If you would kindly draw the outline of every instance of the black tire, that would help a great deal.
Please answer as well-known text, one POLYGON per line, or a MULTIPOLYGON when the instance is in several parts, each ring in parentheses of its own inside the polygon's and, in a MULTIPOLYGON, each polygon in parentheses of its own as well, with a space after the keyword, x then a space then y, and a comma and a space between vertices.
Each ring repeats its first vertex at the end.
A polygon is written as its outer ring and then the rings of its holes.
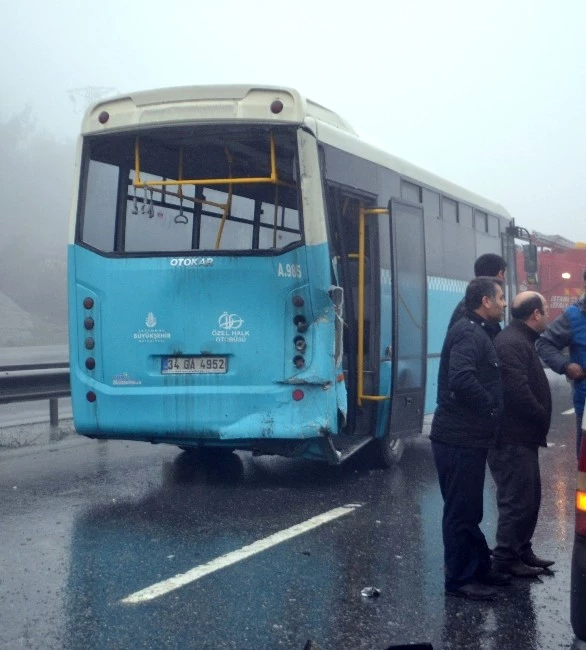
POLYGON ((376 444, 381 466, 388 468, 397 465, 400 461, 403 455, 405 448, 405 440, 401 438, 392 438, 388 432, 382 438, 375 440, 376 444))

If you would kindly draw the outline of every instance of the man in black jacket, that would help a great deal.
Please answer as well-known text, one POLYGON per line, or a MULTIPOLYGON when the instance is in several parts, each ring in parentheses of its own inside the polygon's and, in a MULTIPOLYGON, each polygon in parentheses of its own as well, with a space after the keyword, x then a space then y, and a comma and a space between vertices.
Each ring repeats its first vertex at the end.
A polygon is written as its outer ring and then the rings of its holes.
POLYGON ((497 594, 489 585, 508 584, 510 577, 492 572, 490 555, 486 540, 479 526, 483 515, 483 490, 488 450, 496 444, 503 408, 502 385, 497 355, 493 340, 500 329, 499 323, 503 318, 506 305, 501 281, 491 277, 478 277, 469 282, 465 296, 466 314, 449 329, 442 349, 438 379, 438 403, 433 420, 430 437, 444 505, 442 524, 444 547, 446 594, 477 600, 492 600, 497 594))
POLYGON ((550 424, 552 408, 550 387, 535 347, 535 342, 547 326, 547 306, 544 297, 537 292, 527 291, 517 295, 513 302, 511 312, 513 320, 495 339, 495 345, 501 368, 504 398, 504 414, 499 447, 488 452, 488 464, 497 487, 497 501, 499 514, 495 548, 493 552, 493 569, 520 577, 534 577, 555 562, 537 557, 533 551, 531 541, 537 522, 541 499, 541 485, 538 452, 539 447, 546 447, 546 438, 550 424))

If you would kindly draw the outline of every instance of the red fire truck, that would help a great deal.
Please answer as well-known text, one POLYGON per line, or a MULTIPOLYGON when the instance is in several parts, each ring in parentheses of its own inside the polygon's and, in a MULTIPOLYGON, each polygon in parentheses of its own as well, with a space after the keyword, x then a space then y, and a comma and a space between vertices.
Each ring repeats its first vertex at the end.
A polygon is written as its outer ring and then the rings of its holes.
POLYGON ((559 236, 550 236, 534 231, 530 237, 531 244, 537 247, 537 263, 535 273, 531 268, 531 264, 526 263, 529 246, 525 245, 517 250, 517 276, 518 290, 536 290, 543 294, 547 300, 550 308, 550 320, 556 318, 564 309, 578 298, 584 291, 583 273, 586 268, 586 243, 576 243, 559 236))

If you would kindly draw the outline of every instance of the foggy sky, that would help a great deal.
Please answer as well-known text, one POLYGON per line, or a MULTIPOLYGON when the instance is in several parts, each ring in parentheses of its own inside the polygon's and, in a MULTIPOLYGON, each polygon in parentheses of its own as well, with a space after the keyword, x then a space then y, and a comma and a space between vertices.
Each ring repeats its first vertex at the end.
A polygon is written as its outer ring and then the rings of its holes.
POLYGON ((248 83, 290 86, 344 116, 366 140, 505 206, 521 227, 586 242, 586 1, 496 0, 486 3, 474 0, 364 0, 354 4, 320 0, 279 3, 228 0, 207 3, 184 0, 122 2, 115 0, 81 3, 76 0, 56 0, 52 3, 23 0, 19 3, 2 0, 3 20, 0 29, 2 99, 0 118, 6 119, 30 105, 39 128, 67 141, 76 136, 88 96, 170 86, 215 83, 248 83))

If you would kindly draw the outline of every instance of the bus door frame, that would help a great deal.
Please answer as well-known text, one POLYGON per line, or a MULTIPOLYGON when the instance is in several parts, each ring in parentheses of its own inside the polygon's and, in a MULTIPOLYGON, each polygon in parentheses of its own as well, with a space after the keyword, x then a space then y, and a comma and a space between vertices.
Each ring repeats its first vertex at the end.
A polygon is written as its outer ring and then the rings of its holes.
POLYGON ((423 424, 427 368, 427 283, 424 212, 421 205, 398 199, 392 198, 388 205, 391 239, 392 297, 393 295, 392 328, 390 414, 387 430, 391 438, 399 438, 421 433, 423 424), (415 367, 412 354, 404 335, 406 323, 420 322, 419 351, 419 370, 415 367), (405 273, 409 284, 415 279, 418 283, 421 299, 408 305, 401 294, 401 278, 405 273), (410 232, 409 247, 401 236, 401 230, 410 232), (406 366, 405 361, 412 366, 413 373, 406 366), (415 225, 419 230, 412 237, 415 225), (413 271, 418 271, 417 276, 413 276, 413 271), (413 311, 419 309, 419 314, 413 311))
MULTIPOLYGON (((387 208, 361 208, 359 216, 359 247, 358 324, 357 400, 359 408, 365 401, 382 402, 390 399, 390 412, 387 430, 392 439, 421 433, 424 414, 427 362, 427 284, 424 213, 421 205, 392 198, 387 208), (364 310, 365 230, 366 217, 389 214, 392 279, 392 341, 390 354, 381 359, 381 363, 391 360, 391 383, 389 395, 364 394, 364 345, 363 332, 364 310), (414 359, 408 346, 409 338, 400 332, 406 332, 403 319, 416 325, 419 320, 420 334, 417 349, 419 356, 414 359), (406 286, 411 286, 420 291, 420 300, 408 305, 400 290, 403 273, 408 273, 406 286), (416 237, 410 239, 411 246, 407 248, 398 231, 403 227, 416 231, 416 237), (407 262, 403 268, 399 261, 407 262)), ((379 335, 382 336, 382 327, 379 326, 379 335)))
POLYGON ((380 293, 373 269, 378 266, 378 252, 372 249, 368 258, 366 256, 366 230, 364 223, 360 226, 362 212, 368 208, 358 207, 358 221, 343 214, 341 206, 345 200, 361 202, 374 202, 374 197, 328 181, 327 186, 328 211, 330 215, 330 227, 336 230, 336 246, 334 250, 340 257, 341 283, 344 293, 344 320, 346 324, 356 324, 356 331, 353 336, 349 329, 350 337, 346 340, 345 350, 348 366, 346 370, 347 404, 346 431, 351 435, 372 432, 376 426, 376 408, 371 404, 365 404, 359 397, 359 383, 364 386, 364 375, 359 378, 358 367, 359 359, 358 350, 362 349, 362 370, 371 372, 373 381, 378 387, 378 368, 376 364, 376 345, 380 336, 379 318, 380 310, 380 293), (372 368, 365 368, 364 337, 365 308, 364 303, 364 290, 367 272, 369 275, 371 296, 369 318, 371 326, 369 333, 369 357, 372 368), (358 229, 357 236, 359 251, 347 250, 348 239, 344 236, 345 228, 354 221, 358 229), (352 276, 351 264, 353 259, 358 262, 358 284, 355 297, 351 280, 352 276), (359 312, 362 308, 362 318, 360 323, 359 312), (353 308, 356 297, 357 309, 353 308))

